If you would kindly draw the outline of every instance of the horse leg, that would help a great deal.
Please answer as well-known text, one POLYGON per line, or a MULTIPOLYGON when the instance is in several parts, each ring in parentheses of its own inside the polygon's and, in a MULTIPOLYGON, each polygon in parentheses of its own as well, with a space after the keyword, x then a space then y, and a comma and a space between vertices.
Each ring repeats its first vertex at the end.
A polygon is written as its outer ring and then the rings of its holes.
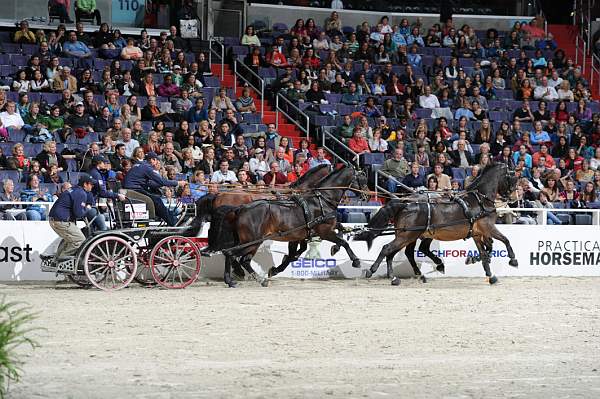
POLYGON ((252 268, 251 262, 258 249, 261 245, 256 245, 251 247, 245 251, 245 255, 242 257, 240 261, 244 268, 250 272, 252 277, 264 287, 268 287, 268 278, 265 276, 255 272, 252 268))
POLYGON ((299 242, 297 241, 293 242, 289 242, 288 247, 289 254, 284 256, 281 265, 275 268, 270 269, 269 273, 269 277, 272 277, 284 271, 290 263, 295 262, 300 256, 307 248, 307 239, 299 242), (298 244, 300 244, 300 248, 298 250, 298 244))
POLYGON ((242 280, 244 279, 245 275, 244 269, 243 269, 241 264, 240 263, 237 258, 232 258, 231 261, 233 271, 233 275, 237 276, 242 280))
POLYGON ((324 234, 319 236, 323 239, 335 243, 333 244, 339 245, 344 248, 352 261, 352 266, 355 268, 360 268, 360 261, 356 255, 355 255, 347 241, 339 237, 332 229, 324 234))
POLYGON ((490 285, 496 284, 498 280, 496 276, 492 275, 490 268, 490 256, 486 248, 485 242, 485 238, 479 238, 474 240, 476 244, 482 260, 483 268, 488 279, 490 285))
POLYGON ((386 258, 387 273, 387 277, 392 279, 391 282, 392 285, 399 285, 401 280, 397 277, 393 276, 393 259, 395 256, 399 251, 399 250, 395 252, 387 255, 386 258))
MULTIPOLYGON (((381 262, 386 258, 391 255, 391 260, 395 254, 403 248, 407 243, 405 239, 400 238, 396 238, 391 242, 383 246, 381 251, 373 265, 366 272, 366 277, 369 278, 376 272, 381 262)), ((400 285, 400 279, 394 276, 392 280, 392 285, 400 285)), ((390 262, 388 267, 392 266, 390 262)), ((389 268, 388 271, 389 274, 389 268)))
POLYGON ((437 271, 443 274, 445 273, 445 266, 442 259, 437 256, 431 251, 430 246, 433 240, 432 238, 423 238, 419 246, 419 251, 420 251, 433 261, 436 266, 437 271))
MULTIPOLYGON (((336 236, 341 239, 343 239, 342 227, 340 223, 339 222, 336 226, 337 231, 336 236)), ((341 249, 340 245, 336 244, 331 248, 331 256, 335 256, 336 253, 341 249)))
POLYGON ((231 268, 232 256, 226 254, 225 258, 224 279, 225 284, 230 288, 235 288, 236 284, 234 280, 232 279, 231 274, 231 268))
POLYGON ((416 242, 411 242, 413 243, 408 244, 405 249, 405 254, 412 268, 415 275, 415 278, 420 278, 422 282, 426 282, 425 278, 422 274, 415 260, 415 252, 416 242))
MULTIPOLYGON (((518 262, 516 256, 508 238, 501 233, 493 224, 492 227, 490 230, 490 235, 495 238, 501 241, 505 245, 510 259, 509 261, 509 265, 516 268, 518 267, 518 262)), ((491 252, 491 247, 490 250, 491 252)))

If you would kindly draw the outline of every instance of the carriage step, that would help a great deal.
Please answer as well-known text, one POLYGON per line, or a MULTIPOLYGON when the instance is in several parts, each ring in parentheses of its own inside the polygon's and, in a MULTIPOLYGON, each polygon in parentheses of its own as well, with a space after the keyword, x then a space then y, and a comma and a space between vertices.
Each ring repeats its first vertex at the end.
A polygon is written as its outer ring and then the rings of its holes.
POLYGON ((57 268, 56 269, 57 272, 70 273, 75 273, 77 272, 76 265, 76 261, 75 257, 71 257, 71 258, 66 259, 56 263, 57 268))

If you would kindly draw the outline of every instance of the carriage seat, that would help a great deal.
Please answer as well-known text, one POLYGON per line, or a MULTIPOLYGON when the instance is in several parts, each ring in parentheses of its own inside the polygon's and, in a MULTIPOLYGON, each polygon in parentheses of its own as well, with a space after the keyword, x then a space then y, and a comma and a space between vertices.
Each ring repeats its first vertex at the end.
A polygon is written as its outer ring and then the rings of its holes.
POLYGON ((139 201, 144 203, 148 212, 149 218, 151 220, 156 220, 155 206, 153 201, 150 197, 146 195, 133 190, 125 190, 125 195, 129 198, 133 200, 139 201))

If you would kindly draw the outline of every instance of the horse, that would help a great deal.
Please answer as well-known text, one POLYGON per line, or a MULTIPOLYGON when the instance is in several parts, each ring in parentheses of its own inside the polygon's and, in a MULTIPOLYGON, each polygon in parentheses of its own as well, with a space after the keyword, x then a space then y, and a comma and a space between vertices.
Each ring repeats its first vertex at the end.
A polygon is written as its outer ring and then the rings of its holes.
MULTIPOLYGON (((500 240, 507 248, 510 266, 518 267, 517 259, 508 239, 496 227, 495 223, 497 215, 494 202, 498 193, 505 198, 514 190, 517 179, 508 169, 505 163, 487 166, 470 186, 468 190, 450 200, 440 200, 433 202, 429 199, 422 201, 428 194, 419 194, 418 201, 392 200, 377 212, 367 225, 367 230, 355 235, 354 240, 365 241, 370 249, 373 239, 382 232, 390 229, 385 228, 390 220, 394 221, 394 240, 383 247, 375 262, 366 272, 366 277, 370 278, 376 271, 384 258, 386 259, 388 278, 392 277, 392 261, 395 254, 408 245, 414 243, 420 238, 450 241, 473 237, 481 257, 483 268, 490 284, 495 284, 499 279, 490 272, 490 255, 493 238, 500 240)), ((400 279, 393 276, 391 285, 400 285, 400 279)), ((415 264, 413 268, 416 274, 421 274, 415 264)), ((438 266, 444 264, 438 257, 439 261, 438 266)), ((425 241, 427 247, 432 241, 425 241)))
MULTIPOLYGON (((332 242, 344 248, 352 260, 353 267, 360 268, 360 262, 348 244, 337 232, 337 207, 347 189, 365 190, 367 179, 363 172, 357 172, 353 167, 342 167, 320 180, 312 192, 296 195, 287 200, 260 200, 238 207, 222 207, 217 210, 209 231, 209 250, 222 250, 226 258, 224 274, 224 281, 230 287, 236 287, 231 277, 231 263, 234 258, 240 258, 239 262, 248 270, 250 263, 262 243, 268 239, 287 242, 302 242, 313 236, 332 242)), ((268 279, 263 279, 259 282, 264 286, 268 285, 268 279)))
MULTIPOLYGON (((193 235, 196 235, 204 222, 210 217, 214 215, 215 210, 223 206, 230 206, 237 207, 257 200, 266 199, 277 199, 279 196, 287 194, 279 191, 251 192, 240 190, 234 190, 212 194, 208 194, 204 196, 196 201, 196 216, 192 224, 194 227, 193 235)), ((294 190, 302 191, 311 188, 330 173, 330 165, 325 164, 321 164, 310 169, 287 188, 294 190)), ((299 243, 289 243, 289 252, 293 254, 292 257, 285 255, 284 262, 288 259, 296 259, 306 248, 306 242, 302 242, 302 247, 305 249, 296 256, 297 248, 299 243)), ((240 265, 234 262, 233 266, 235 274, 241 278, 245 275, 244 271, 240 265)), ((251 275, 254 270, 250 269, 246 269, 251 275)))

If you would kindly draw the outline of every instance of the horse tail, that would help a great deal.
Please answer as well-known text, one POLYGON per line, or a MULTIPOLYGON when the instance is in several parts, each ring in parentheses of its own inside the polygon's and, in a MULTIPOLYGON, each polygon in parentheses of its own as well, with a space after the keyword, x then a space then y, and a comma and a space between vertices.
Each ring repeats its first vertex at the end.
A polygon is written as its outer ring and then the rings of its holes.
POLYGON ((229 206, 221 206, 212 212, 211 221, 208 237, 208 243, 210 251, 216 251, 236 246, 239 242, 234 222, 236 218, 235 215, 239 207, 229 206))
POLYGON ((366 241, 369 249, 371 248, 374 239, 380 235, 391 219, 394 219, 396 214, 408 205, 408 203, 403 201, 391 200, 373 216, 371 218, 367 225, 367 229, 354 236, 354 240, 361 241, 366 241))

